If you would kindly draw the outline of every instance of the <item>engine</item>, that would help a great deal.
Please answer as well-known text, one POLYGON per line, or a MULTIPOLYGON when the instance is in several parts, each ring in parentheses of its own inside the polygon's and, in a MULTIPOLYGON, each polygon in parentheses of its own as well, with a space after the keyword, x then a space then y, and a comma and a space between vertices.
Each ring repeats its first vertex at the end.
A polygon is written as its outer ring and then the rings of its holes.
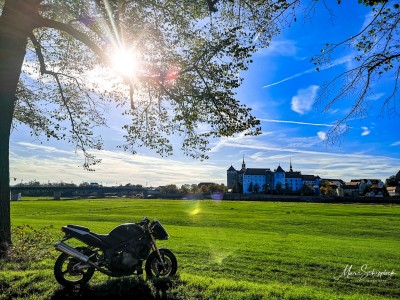
POLYGON ((135 243, 134 247, 130 247, 124 250, 117 252, 115 252, 111 259, 110 269, 114 271, 131 272, 138 269, 138 266, 141 270, 141 264, 143 260, 147 258, 150 250, 150 247, 148 243, 143 241, 142 242, 138 241, 140 242, 135 243))
POLYGON ((130 251, 123 251, 115 253, 111 260, 111 269, 114 271, 128 271, 128 272, 134 269, 135 269, 135 264, 136 266, 139 262, 134 253, 130 251))

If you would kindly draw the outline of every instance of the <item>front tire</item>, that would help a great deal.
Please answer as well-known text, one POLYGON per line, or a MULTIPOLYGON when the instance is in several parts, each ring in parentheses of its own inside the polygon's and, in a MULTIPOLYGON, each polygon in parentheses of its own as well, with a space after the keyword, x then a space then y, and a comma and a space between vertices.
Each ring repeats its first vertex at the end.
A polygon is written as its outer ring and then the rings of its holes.
POLYGON ((163 278, 175 275, 177 270, 177 260, 174 254, 170 250, 166 249, 158 249, 164 262, 164 267, 159 258, 157 252, 152 252, 146 260, 145 269, 147 276, 150 279, 154 277, 159 278, 163 278))
POLYGON ((95 271, 95 267, 89 267, 82 269, 75 269, 80 264, 85 264, 77 259, 72 257, 65 253, 62 253, 57 259, 54 266, 54 274, 56 279, 58 283, 66 287, 70 287, 79 284, 83 284, 88 282, 92 277, 95 271))

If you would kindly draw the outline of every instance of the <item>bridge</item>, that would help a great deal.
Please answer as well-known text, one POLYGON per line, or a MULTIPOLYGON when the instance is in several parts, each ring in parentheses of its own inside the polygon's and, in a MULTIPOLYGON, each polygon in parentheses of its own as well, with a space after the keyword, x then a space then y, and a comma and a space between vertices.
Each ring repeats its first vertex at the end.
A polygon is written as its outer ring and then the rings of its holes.
POLYGON ((58 200, 64 195, 68 195, 70 197, 91 197, 89 196, 98 197, 115 196, 119 197, 126 196, 140 196, 144 198, 159 194, 158 190, 146 188, 140 188, 128 186, 118 186, 114 187, 100 186, 10 186, 12 196, 12 200, 17 200, 18 196, 17 195, 28 191, 31 192, 37 192, 38 196, 53 195, 53 199, 58 200))

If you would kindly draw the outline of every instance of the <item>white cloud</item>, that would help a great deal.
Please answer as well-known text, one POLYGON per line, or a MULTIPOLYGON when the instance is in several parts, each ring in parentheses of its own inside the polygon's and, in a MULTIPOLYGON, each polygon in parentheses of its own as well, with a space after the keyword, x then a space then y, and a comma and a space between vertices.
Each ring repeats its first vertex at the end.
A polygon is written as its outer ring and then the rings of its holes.
POLYGON ((22 147, 31 151, 37 151, 49 153, 69 154, 71 154, 71 152, 69 151, 58 149, 54 147, 51 146, 39 145, 33 143, 27 142, 18 142, 16 144, 22 147))
POLYGON ((317 96, 317 92, 319 88, 320 87, 316 85, 312 85, 307 88, 298 90, 298 91, 297 95, 292 98, 291 106, 292 110, 300 114, 304 114, 312 109, 312 107, 317 96))
POLYGON ((400 146, 400 141, 398 141, 393 143, 392 142, 391 146, 400 146))
POLYGON ((128 153, 120 151, 111 151, 103 150, 90 152, 98 158, 103 159, 101 163, 95 166, 96 172, 91 172, 85 171, 81 166, 84 160, 81 154, 62 150, 50 152, 43 155, 48 149, 53 150, 53 147, 38 146, 34 148, 33 144, 27 143, 19 143, 20 147, 25 148, 25 152, 19 151, 10 152, 10 176, 14 177, 25 182, 35 179, 42 182, 62 180, 65 182, 74 182, 78 184, 84 181, 93 182, 100 182, 106 185, 124 184, 129 183, 147 185, 152 185, 175 184, 180 185, 186 183, 197 183, 203 181, 209 181, 221 183, 226 181, 225 176, 226 168, 218 166, 208 161, 202 162, 185 158, 177 159, 170 159, 157 156, 142 155, 140 154, 132 155, 128 153))
MULTIPOLYGON (((222 151, 230 151, 227 148, 245 150, 250 154, 245 157, 246 166, 251 168, 254 167, 258 168, 262 167, 274 169, 281 163, 282 168, 289 169, 289 161, 291 160, 295 169, 305 174, 312 174, 321 176, 323 178, 340 178, 346 181, 358 178, 375 178, 384 180, 390 176, 398 172, 398 165, 400 165, 400 159, 391 157, 354 153, 335 152, 336 148, 330 148, 331 152, 323 151, 302 149, 301 147, 285 147, 279 146, 278 142, 274 144, 277 141, 252 143, 244 139, 240 142, 232 141, 226 141, 223 146, 226 149, 219 149, 222 151), (364 165, 365 160, 370 163, 364 165)), ((235 168, 240 168, 240 165, 234 165, 235 168)))
POLYGON ((371 131, 370 131, 368 127, 361 127, 363 130, 364 131, 360 134, 363 136, 369 135, 371 131))
MULTIPOLYGON (((224 138, 217 142, 215 146, 216 153, 212 153, 213 158, 203 162, 183 157, 164 158, 155 156, 141 154, 133 155, 120 151, 96 151, 92 153, 102 159, 102 163, 96 166, 96 172, 86 172, 81 166, 83 162, 82 155, 73 151, 59 150, 53 147, 24 143, 17 143, 10 154, 11 170, 10 176, 26 182, 35 179, 41 182, 58 181, 80 183, 84 181, 101 183, 107 185, 123 184, 130 183, 155 186, 169 184, 197 183, 203 181, 210 181, 220 183, 226 183, 226 171, 231 164, 240 169, 243 154, 245 154, 246 167, 257 168, 263 167, 275 169, 280 163, 284 169, 288 169, 290 158, 295 169, 300 171, 304 174, 314 174, 323 177, 335 177, 349 180, 354 178, 367 177, 385 179, 397 172, 400 162, 398 158, 356 153, 346 153, 337 148, 328 148, 320 141, 324 134, 320 131, 313 137, 293 139, 281 132, 268 132, 263 135, 264 138, 241 135, 235 138, 224 138), (364 164, 365 160, 371 163, 364 164), (223 154, 218 158, 219 153, 223 154)), ((400 141, 392 144, 400 145, 400 141)))
POLYGON ((256 54, 266 56, 269 55, 290 56, 294 57, 297 53, 297 51, 296 42, 292 40, 272 40, 268 47, 261 50, 256 54))
POLYGON ((385 93, 375 93, 371 95, 368 97, 368 101, 369 100, 375 101, 380 99, 385 96, 385 93))
POLYGON ((326 133, 321 131, 320 130, 317 134, 317 135, 319 138, 320 139, 324 141, 326 138, 326 133))

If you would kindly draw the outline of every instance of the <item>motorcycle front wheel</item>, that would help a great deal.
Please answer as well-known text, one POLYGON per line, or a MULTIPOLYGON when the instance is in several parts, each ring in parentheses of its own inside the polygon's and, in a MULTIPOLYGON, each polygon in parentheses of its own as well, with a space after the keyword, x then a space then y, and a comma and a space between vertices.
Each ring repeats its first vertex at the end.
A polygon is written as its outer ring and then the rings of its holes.
POLYGON ((62 253, 58 258, 55 263, 54 268, 54 274, 57 281, 60 284, 67 287, 79 284, 87 283, 92 277, 95 271, 94 267, 79 268, 79 264, 84 264, 77 259, 72 257, 65 253, 62 253))
POLYGON ((166 249, 159 249, 164 264, 163 265, 158 256, 157 252, 152 252, 149 256, 146 261, 145 267, 146 273, 148 278, 152 278, 154 277, 159 278, 172 276, 176 274, 177 268, 177 260, 174 254, 170 250, 166 249))

